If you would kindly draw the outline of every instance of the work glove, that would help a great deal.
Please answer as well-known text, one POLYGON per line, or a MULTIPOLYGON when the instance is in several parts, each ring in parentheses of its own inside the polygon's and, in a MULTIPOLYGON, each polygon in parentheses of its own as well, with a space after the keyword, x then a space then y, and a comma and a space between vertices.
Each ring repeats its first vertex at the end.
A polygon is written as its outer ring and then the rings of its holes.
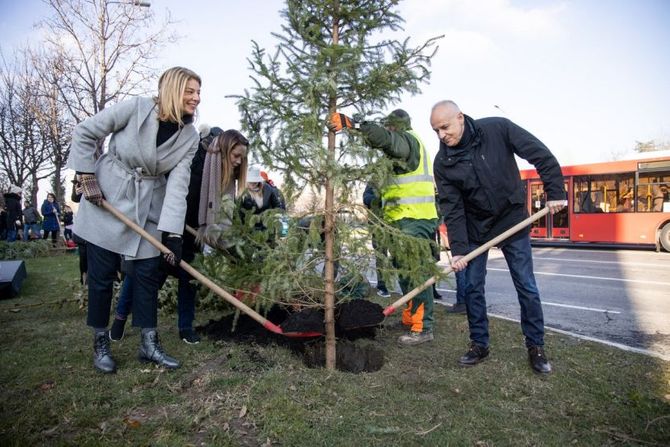
POLYGON ((554 214, 560 211, 566 206, 567 206, 567 200, 552 200, 546 202, 546 207, 549 208, 551 214, 554 214))
POLYGON ((176 234, 168 233, 163 233, 162 238, 162 242, 164 246, 170 250, 170 253, 164 253, 163 258, 168 265, 172 266, 178 266, 181 260, 182 253, 182 249, 183 241, 181 236, 176 234))
POLYGON ((328 125, 329 129, 334 132, 340 132, 343 128, 360 129, 360 123, 349 117, 341 113, 335 112, 330 117, 328 125))
POLYGON ((79 179, 83 192, 84 197, 90 202, 97 206, 101 206, 104 198, 102 192, 99 187, 95 174, 85 173, 78 175, 79 179))

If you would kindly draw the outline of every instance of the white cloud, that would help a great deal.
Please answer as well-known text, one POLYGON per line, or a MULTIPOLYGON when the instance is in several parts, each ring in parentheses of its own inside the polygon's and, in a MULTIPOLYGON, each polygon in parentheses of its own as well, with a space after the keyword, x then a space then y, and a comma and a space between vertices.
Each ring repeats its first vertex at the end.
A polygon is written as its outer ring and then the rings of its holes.
POLYGON ((414 27, 422 24, 424 28, 435 29, 440 27, 449 28, 476 30, 488 34, 499 34, 528 38, 535 37, 561 36, 565 33, 564 28, 560 21, 561 14, 567 7, 566 3, 557 3, 547 7, 525 7, 515 6, 511 0, 409 0, 401 4, 402 16, 406 19, 408 27, 414 27))

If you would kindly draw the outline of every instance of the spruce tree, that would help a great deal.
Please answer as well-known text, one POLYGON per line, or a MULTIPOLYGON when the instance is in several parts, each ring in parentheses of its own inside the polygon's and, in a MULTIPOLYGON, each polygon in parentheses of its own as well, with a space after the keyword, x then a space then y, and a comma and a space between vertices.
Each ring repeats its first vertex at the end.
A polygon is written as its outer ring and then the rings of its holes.
MULTIPOLYGON (((262 293, 255 302, 257 308, 277 302, 294 306, 323 308, 325 313, 326 341, 326 368, 335 368, 335 349, 334 308, 337 296, 368 269, 371 252, 360 231, 335 217, 344 210, 357 212, 355 204, 365 182, 372 179, 382 185, 390 171, 390 162, 365 145, 355 133, 343 133, 337 136, 327 128, 328 117, 335 111, 374 118, 400 99, 402 93, 419 93, 419 85, 430 78, 429 63, 437 48, 435 38, 413 47, 408 39, 401 41, 389 36, 402 32, 403 19, 398 15, 396 0, 288 0, 283 15, 282 33, 272 33, 279 43, 271 53, 252 41, 252 53, 249 59, 253 86, 238 98, 244 129, 251 141, 251 149, 263 165, 283 176, 282 188, 288 202, 308 190, 325 199, 310 211, 316 216, 306 231, 292 224, 286 238, 267 244, 267 236, 250 231, 258 216, 245 220, 243 213, 235 213, 239 220, 229 238, 235 243, 236 261, 223 261, 217 257, 206 259, 208 273, 220 275, 221 281, 229 285, 243 285, 242 281, 262 284, 262 293), (323 260, 324 272, 315 272, 314 265, 323 260), (336 269, 339 265, 342 281, 336 283, 336 269)), ((403 256, 425 259, 426 247, 401 239, 403 256)), ((270 234, 278 230, 276 219, 265 216, 270 234)), ((394 230, 377 220, 386 236, 394 230)), ((301 218, 293 213, 294 222, 301 218)))

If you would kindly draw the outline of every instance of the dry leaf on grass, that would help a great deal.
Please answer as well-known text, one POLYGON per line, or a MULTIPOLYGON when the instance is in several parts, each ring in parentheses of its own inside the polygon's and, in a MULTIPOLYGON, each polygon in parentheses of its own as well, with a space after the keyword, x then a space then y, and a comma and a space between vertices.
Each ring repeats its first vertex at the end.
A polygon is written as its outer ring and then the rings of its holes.
POLYGON ((55 386, 55 382, 52 380, 47 380, 40 385, 39 388, 42 391, 47 391, 53 389, 55 386))
POLYGON ((138 420, 133 418, 127 417, 126 416, 123 420, 126 425, 127 426, 131 428, 138 428, 141 426, 141 422, 138 420))
POLYGON ((245 404, 241 409, 238 417, 241 418, 245 417, 245 416, 247 413, 247 407, 245 404))

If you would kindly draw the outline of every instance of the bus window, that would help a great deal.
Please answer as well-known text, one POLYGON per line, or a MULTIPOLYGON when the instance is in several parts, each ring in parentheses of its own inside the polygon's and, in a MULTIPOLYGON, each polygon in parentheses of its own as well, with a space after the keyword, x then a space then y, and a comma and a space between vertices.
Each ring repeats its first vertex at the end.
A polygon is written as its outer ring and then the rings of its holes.
POLYGON ((602 213, 629 212, 633 211, 633 193, 634 177, 633 173, 628 173, 624 174, 613 174, 575 177, 573 182, 574 188, 574 192, 573 209, 575 213, 602 213))
POLYGON ((666 175, 655 173, 640 173, 638 179, 636 207, 638 212, 670 212, 670 199, 669 195, 670 185, 670 174, 666 175))

